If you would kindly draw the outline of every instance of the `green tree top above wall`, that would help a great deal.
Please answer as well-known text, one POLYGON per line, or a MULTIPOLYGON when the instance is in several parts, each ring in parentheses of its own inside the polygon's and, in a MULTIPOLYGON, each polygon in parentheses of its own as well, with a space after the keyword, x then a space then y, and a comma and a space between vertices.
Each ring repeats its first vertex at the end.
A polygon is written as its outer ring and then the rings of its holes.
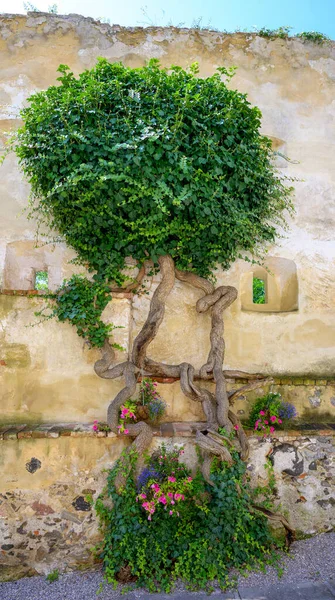
POLYGON ((282 222, 283 209, 290 207, 290 192, 278 177, 271 163, 271 142, 259 133, 261 114, 259 109, 250 105, 245 95, 231 89, 221 80, 223 75, 230 81, 233 71, 221 68, 211 78, 198 78, 196 64, 188 72, 178 67, 161 69, 157 60, 151 60, 147 67, 132 69, 100 58, 96 67, 83 73, 76 79, 66 66, 60 66, 60 85, 31 96, 28 107, 22 111, 24 125, 19 132, 16 150, 32 188, 38 215, 59 232, 76 251, 80 259, 97 273, 97 277, 122 283, 125 258, 131 256, 142 264, 148 257, 157 264, 158 256, 169 254, 178 267, 208 277, 218 263, 225 269, 244 251, 257 252, 263 244, 275 240, 275 226, 282 222))

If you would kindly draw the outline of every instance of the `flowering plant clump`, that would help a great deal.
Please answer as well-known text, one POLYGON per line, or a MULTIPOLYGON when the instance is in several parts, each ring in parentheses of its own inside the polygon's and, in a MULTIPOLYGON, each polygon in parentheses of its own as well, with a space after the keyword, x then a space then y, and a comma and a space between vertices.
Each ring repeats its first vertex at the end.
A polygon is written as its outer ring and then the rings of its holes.
POLYGON ((140 501, 142 507, 148 514, 148 520, 151 520, 152 516, 156 511, 159 513, 159 509, 163 509, 168 511, 169 516, 180 516, 181 504, 186 502, 192 500, 194 494, 192 485, 193 479, 191 476, 181 480, 177 480, 175 476, 171 475, 165 480, 159 483, 155 482, 149 484, 149 488, 148 492, 142 492, 137 496, 136 501, 140 501))
POLYGON ((230 584, 228 572, 232 569, 250 569, 258 565, 264 569, 265 563, 276 564, 275 541, 268 527, 266 516, 251 509, 254 496, 246 477, 246 468, 237 451, 233 451, 234 464, 230 466, 218 460, 213 462, 211 473, 212 486, 207 483, 200 472, 191 475, 188 468, 181 460, 183 449, 175 447, 171 449, 161 446, 147 462, 147 466, 136 481, 137 457, 136 452, 124 453, 121 460, 114 465, 108 476, 106 489, 98 499, 95 506, 104 532, 104 539, 100 552, 107 581, 116 585, 126 569, 137 587, 144 587, 151 592, 170 592, 178 579, 194 589, 200 588, 210 591, 215 579, 223 590, 230 584), (126 465, 130 474, 121 490, 115 488, 115 480, 119 472, 124 470, 126 465), (105 503, 106 497, 111 499, 112 503, 105 503))
POLYGON ((297 416, 297 412, 294 406, 291 404, 282 400, 280 394, 269 393, 265 396, 257 400, 251 412, 249 419, 249 423, 257 434, 266 437, 274 433, 277 426, 281 426, 284 420, 288 420, 297 416))
POLYGON ((153 467, 152 466, 148 466, 143 469, 139 475, 137 480, 137 484, 138 490, 140 490, 149 486, 149 481, 152 480, 159 481, 163 479, 163 475, 153 467))
POLYGON ((262 409, 259 413, 259 418, 255 421, 254 429, 258 435, 262 435, 266 437, 274 433, 275 431, 275 424, 281 424, 282 420, 275 415, 271 415, 270 411, 265 412, 262 409))
POLYGON ((163 416, 166 409, 166 405, 164 401, 157 390, 157 383, 152 381, 150 378, 144 378, 141 383, 139 395, 139 404, 147 408, 148 414, 149 419, 153 421, 157 421, 163 416))
POLYGON ((184 447, 176 445, 168 449, 163 443, 158 450, 150 457, 150 464, 156 471, 160 473, 163 479, 173 475, 178 479, 182 479, 190 475, 190 471, 184 463, 179 460, 184 453, 184 447))
POLYGON ((282 401, 279 411, 279 417, 283 420, 287 420, 295 418, 297 416, 297 412, 295 406, 288 402, 282 401))
POLYGON ((99 422, 98 420, 94 420, 92 428, 94 432, 102 431, 107 432, 111 431, 110 428, 107 423, 99 422))
POLYGON ((136 422, 137 418, 136 411, 136 403, 131 400, 127 401, 121 406, 120 411, 119 423, 118 428, 118 432, 127 435, 129 432, 127 428, 127 423, 136 422))
MULTIPOLYGON (((148 520, 152 520, 152 516, 155 512, 158 519, 161 510, 168 511, 169 516, 179 517, 182 510, 187 510, 187 505, 194 500, 195 493, 198 486, 198 479, 191 477, 188 467, 183 463, 178 461, 180 457, 184 452, 184 448, 175 446, 171 449, 167 449, 164 443, 155 454, 150 459, 149 466, 142 471, 138 479, 138 485, 140 492, 136 498, 136 502, 140 502, 141 506, 148 515, 148 520)), ((202 506, 205 510, 205 501, 202 506)))

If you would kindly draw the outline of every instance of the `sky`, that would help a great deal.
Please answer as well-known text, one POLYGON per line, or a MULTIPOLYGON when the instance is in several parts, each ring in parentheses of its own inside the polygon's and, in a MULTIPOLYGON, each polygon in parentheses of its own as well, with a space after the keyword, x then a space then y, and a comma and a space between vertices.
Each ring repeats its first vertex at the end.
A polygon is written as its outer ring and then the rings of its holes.
MULTIPOLYGON (((117 24, 127 26, 172 25, 182 25, 188 28, 201 19, 201 26, 211 26, 221 30, 233 31, 237 29, 251 31, 253 27, 276 28, 280 26, 292 26, 292 33, 298 33, 302 31, 320 31, 335 40, 335 0, 117 0, 36 0, 32 0, 32 4, 43 11, 47 11, 49 6, 56 1, 59 14, 75 13, 96 18, 104 17, 112 24, 117 24)), ((23 0, 0 0, 0 12, 17 13, 26 13, 23 0)))

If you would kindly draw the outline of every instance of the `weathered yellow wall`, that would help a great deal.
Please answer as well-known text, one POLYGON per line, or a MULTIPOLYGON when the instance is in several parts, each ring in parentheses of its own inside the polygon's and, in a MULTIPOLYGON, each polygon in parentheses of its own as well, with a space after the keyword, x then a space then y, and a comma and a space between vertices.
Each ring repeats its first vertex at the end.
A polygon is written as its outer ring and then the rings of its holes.
MULTIPOLYGON (((29 95, 56 82, 56 69, 60 63, 68 64, 76 74, 94 65, 97 57, 102 56, 138 67, 151 57, 158 57, 163 65, 178 64, 186 66, 198 60, 202 77, 212 74, 219 65, 236 65, 238 69, 231 85, 248 94, 250 102, 259 106, 263 114, 262 131, 274 139, 275 146, 298 164, 277 160, 283 175, 297 177, 295 200, 296 214, 290 221, 290 229, 269 252, 269 256, 290 259, 296 264, 299 286, 298 309, 291 312, 264 313, 241 310, 241 294, 226 315, 226 367, 269 373, 279 376, 301 375, 312 379, 333 376, 335 364, 335 269, 334 140, 334 90, 335 58, 334 45, 317 45, 296 40, 268 40, 247 34, 229 35, 213 32, 169 28, 125 29, 95 22, 76 15, 66 16, 36 14, 28 16, 0 16, 0 139, 4 141, 4 132, 19 125, 18 111, 29 95)), ((68 325, 51 322, 33 328, 28 327, 41 300, 0 295, 0 394, 3 420, 88 421, 105 417, 107 405, 122 383, 107 382, 95 377, 92 367, 98 352, 89 349, 68 325)), ((197 316, 194 307, 200 293, 178 282, 168 300, 166 318, 150 350, 152 358, 178 363, 186 359, 198 366, 204 362, 209 346, 209 315, 197 316)), ((22 211, 27 204, 29 188, 18 171, 15 158, 11 154, 0 169, 0 279, 15 288, 15 270, 4 274, 6 252, 9 243, 24 242, 20 247, 24 255, 34 237, 35 226, 22 211)), ((146 316, 150 298, 158 281, 148 282, 149 296, 115 299, 107 311, 116 323, 126 327, 117 331, 116 338, 127 348, 146 316)), ((169 404, 169 420, 197 420, 202 417, 201 409, 182 397, 177 384, 164 386, 163 393, 169 404)), ((251 269, 248 263, 239 260, 229 272, 217 272, 218 283, 229 283, 241 290, 243 278, 251 269)), ((53 258, 53 280, 55 285, 72 270, 67 261, 72 254, 62 247, 53 258)), ((334 397, 322 392, 320 410, 334 415, 334 397)))

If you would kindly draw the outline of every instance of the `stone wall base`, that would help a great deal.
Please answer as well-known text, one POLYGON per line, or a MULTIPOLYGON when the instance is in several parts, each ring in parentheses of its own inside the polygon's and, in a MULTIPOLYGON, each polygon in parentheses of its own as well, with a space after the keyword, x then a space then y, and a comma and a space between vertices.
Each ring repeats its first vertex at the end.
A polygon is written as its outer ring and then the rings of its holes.
MULTIPOLYGON (((48 437, 17 437, 13 434, 0 442, 2 473, 0 484, 0 581, 36 573, 46 574, 56 568, 63 571, 90 566, 95 561, 91 549, 101 538, 95 513, 90 498, 96 499, 105 485, 106 473, 129 442, 126 438, 92 434, 88 429, 61 436, 54 426, 48 437)), ((251 437, 251 452, 247 467, 253 485, 267 485, 269 471, 264 467, 268 457, 272 462, 276 481, 276 502, 300 535, 308 535, 332 529, 335 524, 335 435, 328 432, 308 434, 282 432, 280 436, 269 441, 251 437)), ((163 436, 155 436, 152 446, 152 450, 163 442, 170 444, 183 444, 185 448, 184 460, 194 469, 196 465, 196 455, 193 434, 189 431, 181 431, 175 436, 175 428, 163 436)))

